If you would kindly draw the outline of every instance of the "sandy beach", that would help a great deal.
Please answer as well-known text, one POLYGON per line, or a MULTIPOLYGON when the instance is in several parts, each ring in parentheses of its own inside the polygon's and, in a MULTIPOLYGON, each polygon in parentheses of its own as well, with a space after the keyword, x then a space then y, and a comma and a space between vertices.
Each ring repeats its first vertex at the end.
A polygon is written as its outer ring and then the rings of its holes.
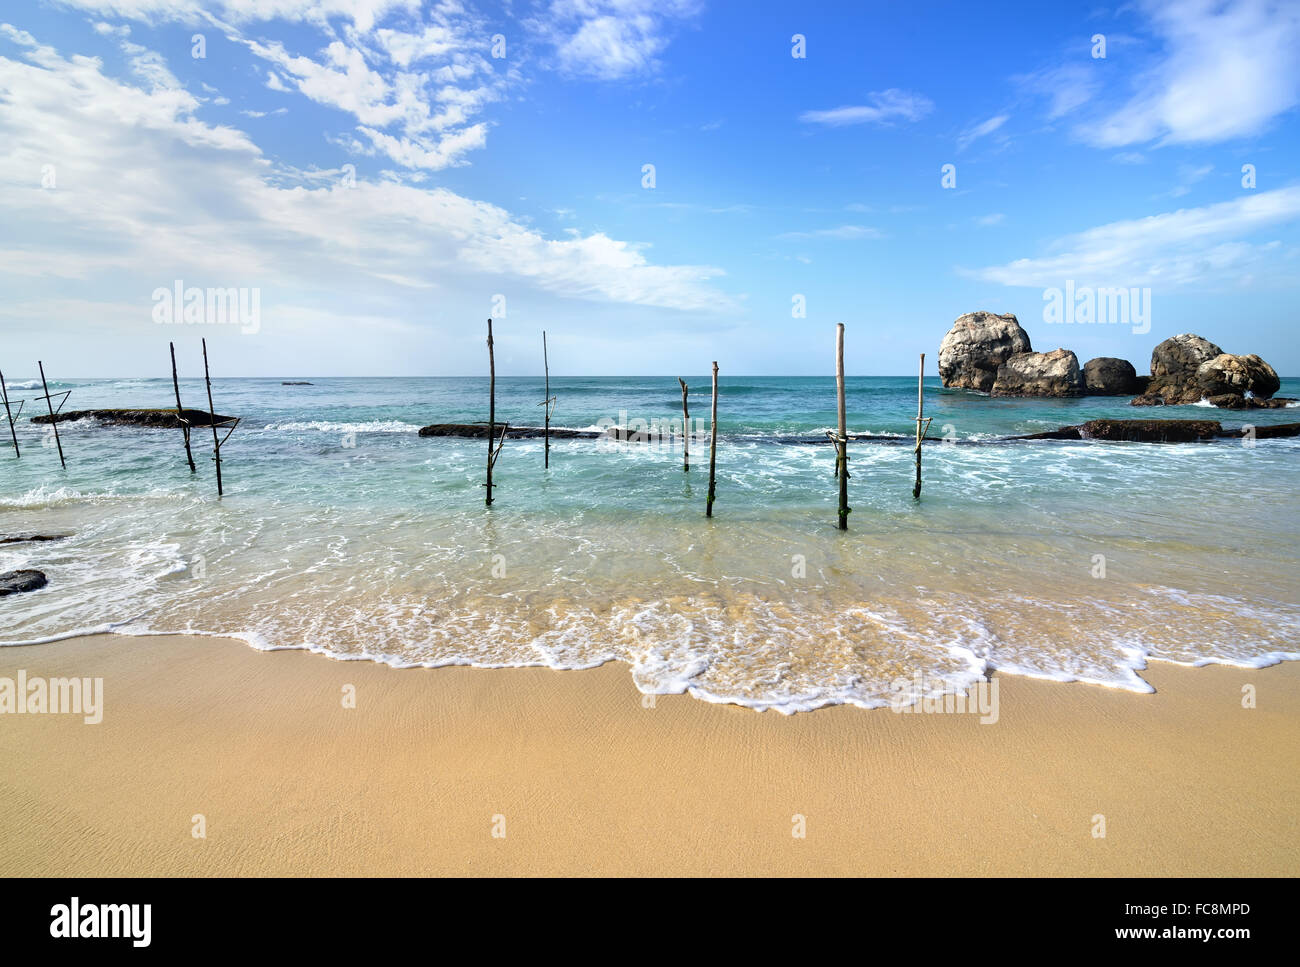
POLYGON ((1154 665, 1144 673, 1156 695, 999 675, 999 721, 985 725, 973 714, 909 714, 839 706, 789 717, 673 696, 644 699, 621 663, 586 671, 391 668, 297 652, 260 653, 228 638, 103 636, 0 650, 0 675, 103 677, 104 721, 89 726, 77 715, 3 715, 0 723, 0 875, 480 875, 607 874, 1076 875, 1294 875, 1300 867, 1300 836, 1294 804, 1300 796, 1300 664, 1258 669, 1154 665), (1246 683, 1257 689, 1257 708, 1241 707, 1246 683), (344 707, 345 685, 355 687, 355 708, 344 707), (207 837, 191 834, 202 815, 207 837))

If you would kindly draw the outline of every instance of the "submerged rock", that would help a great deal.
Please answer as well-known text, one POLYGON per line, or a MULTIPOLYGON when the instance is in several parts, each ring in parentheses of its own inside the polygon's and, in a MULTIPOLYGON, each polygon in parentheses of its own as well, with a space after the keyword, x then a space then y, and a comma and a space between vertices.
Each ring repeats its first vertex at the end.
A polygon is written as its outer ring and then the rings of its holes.
POLYGON ((1099 419, 1086 422, 1078 427, 1081 439, 1117 441, 1177 443, 1209 440, 1225 434, 1219 421, 1205 420, 1119 420, 1099 419))
POLYGON ((999 366, 990 392, 994 396, 1071 397, 1083 395, 1084 385, 1077 358, 1072 351, 1059 348, 1047 353, 1026 352, 1012 355, 999 366))
MULTIPOLYGON (((1258 439, 1293 437, 1300 436, 1300 423, 1290 423, 1286 424, 1277 424, 1269 426, 1258 426, 1254 428, 1254 436, 1258 439)), ((1236 431, 1227 435, 1239 436, 1241 431, 1236 431)))
MULTIPOLYGON (((122 425, 177 429, 184 426, 175 408, 165 409, 145 409, 127 408, 123 409, 102 409, 80 410, 57 414, 52 419, 48 414, 33 417, 32 422, 38 424, 60 423, 84 419, 94 419, 105 425, 122 425)), ((184 408, 180 413, 191 427, 211 427, 211 416, 207 411, 184 408)), ((215 419, 218 424, 233 421, 234 418, 218 414, 215 419)))
POLYGON ((45 587, 48 583, 45 574, 38 570, 26 569, 0 573, 0 596, 33 591, 45 587))
MULTIPOLYGON (((454 437, 486 439, 489 429, 487 422, 474 424, 438 424, 426 426, 420 429, 418 435, 422 437, 454 437)), ((545 427, 511 426, 506 429, 506 439, 542 438, 545 434, 545 427)), ((599 432, 557 428, 552 427, 550 431, 551 439, 595 439, 603 434, 599 432)), ((498 436, 501 434, 504 424, 497 424, 495 431, 498 436)))
POLYGON ((4 536, 0 536, 0 544, 24 543, 29 542, 44 542, 57 541, 66 539, 71 535, 50 535, 28 534, 19 534, 21 535, 4 536))
POLYGON ((1013 355, 1031 352, 1030 338, 1013 314, 998 315, 983 310, 959 316, 939 346, 938 368, 943 387, 972 389, 984 392, 992 390, 1000 366, 1013 355))
MULTIPOLYGON (((1224 429, 1218 421, 1206 420, 1129 420, 1097 419, 1078 425, 1028 435, 1006 438, 1012 440, 1090 440, 1169 443, 1199 442, 1222 438, 1240 439, 1243 434, 1241 429, 1224 429)), ((1300 423, 1254 427, 1254 438, 1261 439, 1300 436, 1300 423)))
POLYGON ((1126 360, 1113 357, 1096 357, 1083 365, 1083 378, 1087 395, 1131 395, 1141 392, 1144 387, 1144 381, 1139 378, 1133 365, 1126 360))

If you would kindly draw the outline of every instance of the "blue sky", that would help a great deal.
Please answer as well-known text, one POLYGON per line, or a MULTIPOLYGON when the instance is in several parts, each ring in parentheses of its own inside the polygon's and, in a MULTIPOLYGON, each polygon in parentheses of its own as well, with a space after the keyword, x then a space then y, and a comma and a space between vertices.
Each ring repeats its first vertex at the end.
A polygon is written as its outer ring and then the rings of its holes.
POLYGON ((540 330, 547 329, 555 374, 702 373, 713 358, 729 374, 827 374, 837 321, 847 325, 848 367, 853 374, 909 374, 963 311, 1015 312, 1041 351, 1063 345, 1080 356, 1121 355, 1145 372, 1152 346, 1173 333, 1196 331, 1232 352, 1258 352, 1285 375, 1300 373, 1295 325, 1300 296, 1300 5, 1263 0, 1094 3, 708 3, 701 0, 542 0, 486 3, 392 0, 22 0, 0 12, 0 367, 29 376, 38 357, 63 376, 165 375, 167 340, 187 359, 206 335, 223 375, 463 375, 484 370, 484 319, 494 314, 501 372, 519 376, 540 371, 540 330), (1046 323, 1045 292, 1068 285, 1150 289, 1150 325, 1046 323), (158 323, 158 292, 183 287, 257 290, 257 325, 158 323), (955 166, 955 187, 943 187, 943 166, 955 166))

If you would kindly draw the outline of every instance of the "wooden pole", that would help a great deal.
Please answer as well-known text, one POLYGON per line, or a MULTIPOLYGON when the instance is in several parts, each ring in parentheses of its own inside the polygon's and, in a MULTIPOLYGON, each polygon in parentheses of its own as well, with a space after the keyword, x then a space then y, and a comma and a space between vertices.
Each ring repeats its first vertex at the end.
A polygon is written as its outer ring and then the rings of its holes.
POLYGON ((487 440, 486 493, 486 506, 490 507, 493 501, 492 492, 492 472, 494 460, 495 428, 495 375, 494 348, 492 332, 492 321, 489 317, 487 324, 488 328, 487 345, 489 353, 490 375, 489 432, 487 440))
POLYGON ((3 395, 3 400, 14 446, 16 458, 20 458, 20 450, 16 435, 13 415, 11 410, 4 379, 3 372, 0 370, 0 391, 3 395))
POLYGON ((713 506, 716 494, 715 482, 718 386, 718 365, 715 360, 712 365, 712 397, 709 478, 706 509, 706 516, 711 518, 713 514, 713 506))
POLYGON ((549 368, 546 333, 543 329, 545 381, 545 400, 544 404, 545 430, 544 468, 549 468, 549 423, 551 407, 551 395, 549 391, 549 368))
POLYGON ((838 404, 837 469, 839 480, 839 495, 838 528, 846 531, 849 511, 848 503, 848 471, 847 432, 844 362, 844 324, 840 323, 837 327, 836 342, 836 371, 838 404))
POLYGON ((221 445, 218 436, 211 388, 208 358, 205 338, 202 343, 204 361, 205 381, 210 410, 210 421, 214 442, 214 457, 216 468, 216 477, 219 497, 223 497, 223 488, 220 449, 221 445))
POLYGON ((922 485, 922 449, 923 427, 923 386, 925 354, 921 352, 920 357, 918 381, 918 414, 916 420, 915 467, 915 482, 913 492, 914 499, 919 499, 922 485))
POLYGON ((690 420, 688 408, 688 385, 679 377, 682 393, 684 458, 683 467, 684 472, 690 471, 689 459, 690 420))
POLYGON ((182 425, 184 443, 188 464, 192 473, 196 473, 196 468, 192 454, 190 443, 190 427, 183 414, 183 409, 179 389, 178 377, 174 346, 174 343, 169 343, 177 408, 177 416, 182 425))
POLYGON ((57 420, 50 396, 43 368, 43 362, 38 361, 45 396, 58 451, 63 469, 66 469, 66 463, 61 446, 61 442, 57 428, 57 420))

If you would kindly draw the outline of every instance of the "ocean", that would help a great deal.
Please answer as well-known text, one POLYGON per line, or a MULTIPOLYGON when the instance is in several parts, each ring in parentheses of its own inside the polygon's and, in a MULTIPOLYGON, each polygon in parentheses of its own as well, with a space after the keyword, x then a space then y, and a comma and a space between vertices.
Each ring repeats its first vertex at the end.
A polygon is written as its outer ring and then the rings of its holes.
MULTIPOLYGON (((1102 418, 1211 418, 1231 427, 1298 421, 1298 410, 1224 411, 1195 406, 1133 409, 1125 398, 993 399, 927 382, 926 412, 932 419, 921 500, 912 499, 915 378, 849 378, 849 430, 901 439, 850 444, 850 530, 837 531, 833 449, 814 440, 835 424, 834 379, 727 376, 720 376, 717 503, 706 520, 707 438, 691 441, 691 470, 683 473, 680 440, 657 445, 554 439, 545 471, 542 439, 507 440, 494 470, 494 506, 484 508, 485 440, 418 437, 421 425, 486 420, 487 378, 311 379, 312 386, 283 386, 280 379, 214 379, 215 409, 244 420, 223 449, 224 500, 217 500, 209 430, 194 431, 197 475, 190 475, 178 431, 60 423, 68 470, 61 470, 47 430, 26 420, 44 404, 29 402, 19 429, 22 460, 14 460, 6 425, 0 450, 0 534, 68 533, 60 543, 0 544, 0 570, 39 567, 51 581, 42 591, 0 598, 0 645, 33 644, 91 632, 226 634, 260 649, 308 649, 332 657, 419 666, 586 668, 625 661, 639 690, 792 713, 844 702, 868 708, 896 703, 901 682, 923 681, 927 695, 961 691, 993 671, 1150 692, 1141 672, 1150 661, 1261 666, 1300 656, 1300 439, 1238 440, 1182 445, 1049 441, 1001 442, 997 439, 1102 418)), ((681 420, 681 389, 674 377, 551 378, 556 427, 681 420)), ((52 382, 73 409, 174 406, 170 379, 52 382)), ((542 379, 497 379, 497 420, 540 426, 542 379)), ((689 376, 691 417, 708 432, 709 376, 689 376)), ((205 406, 202 380, 181 380, 185 405, 205 406)), ((10 396, 31 399, 40 383, 8 375, 10 396)), ((1279 396, 1300 396, 1300 379, 1284 379, 1279 396)))

